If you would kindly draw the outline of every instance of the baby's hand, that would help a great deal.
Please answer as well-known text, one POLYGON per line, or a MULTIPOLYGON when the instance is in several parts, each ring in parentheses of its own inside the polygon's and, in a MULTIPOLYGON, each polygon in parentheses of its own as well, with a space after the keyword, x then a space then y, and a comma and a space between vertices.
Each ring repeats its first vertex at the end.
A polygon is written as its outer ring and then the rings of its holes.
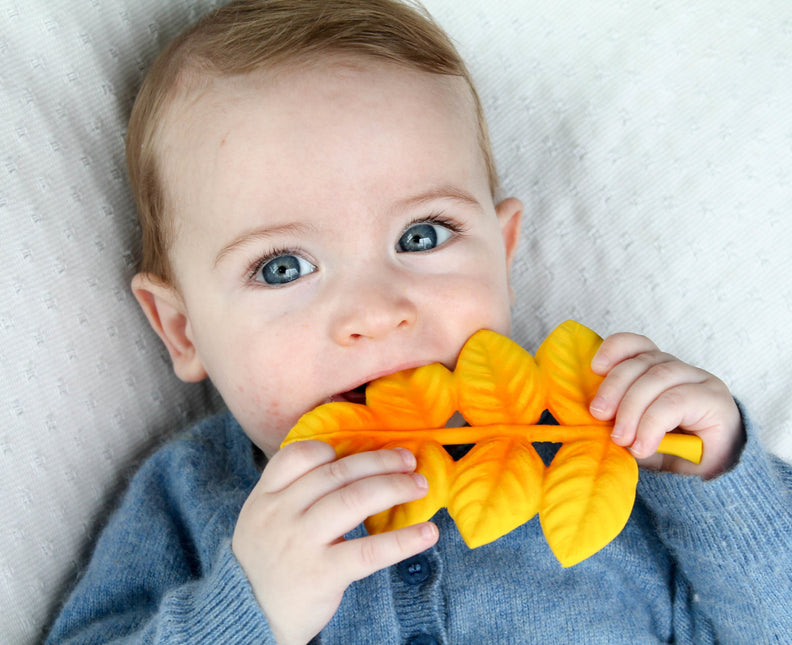
POLYGON ((423 497, 427 491, 425 477, 414 472, 416 459, 407 449, 383 450, 361 453, 338 459, 331 445, 317 441, 305 441, 287 445, 271 459, 240 513, 232 541, 232 550, 240 563, 269 622, 278 643, 306 643, 324 627, 336 611, 349 584, 431 547, 438 538, 437 527, 428 522, 381 534, 347 541, 343 536, 357 526, 367 517, 396 505, 423 497))
POLYGON ((636 334, 620 333, 606 338, 592 360, 591 367, 594 372, 605 377, 590 407, 591 414, 600 420, 615 421, 612 438, 615 443, 629 448, 642 466, 651 468, 712 478, 729 469, 736 461, 746 439, 739 411, 726 385, 716 377, 660 351, 649 339, 636 334), (699 435, 704 443, 702 461, 697 465, 680 458, 655 453, 664 434, 678 429, 699 435))

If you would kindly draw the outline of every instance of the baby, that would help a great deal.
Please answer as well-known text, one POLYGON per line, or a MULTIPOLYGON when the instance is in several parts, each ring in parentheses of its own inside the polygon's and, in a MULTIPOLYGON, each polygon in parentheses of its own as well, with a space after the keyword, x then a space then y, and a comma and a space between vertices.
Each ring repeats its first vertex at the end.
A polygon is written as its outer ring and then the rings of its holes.
POLYGON ((184 381, 212 379, 230 412, 205 421, 158 452, 144 465, 99 542, 93 559, 56 624, 49 640, 218 643, 321 643, 758 642, 792 635, 789 491, 790 469, 761 451, 750 425, 721 381, 664 353, 642 335, 617 334, 605 339, 591 366, 604 380, 590 408, 594 417, 614 422, 613 441, 630 449, 643 467, 638 502, 624 531, 612 544, 574 568, 562 569, 548 550, 535 519, 491 544, 469 551, 444 510, 431 521, 370 537, 360 525, 367 516, 427 494, 413 454, 403 449, 366 452, 338 460, 331 446, 317 441, 278 446, 301 415, 327 400, 358 400, 362 386, 380 376, 438 361, 453 370, 462 344, 478 329, 510 331, 509 267, 517 250, 523 206, 516 198, 501 199, 482 108, 468 72, 447 36, 422 11, 390 0, 240 0, 220 9, 177 38, 153 65, 135 104, 128 132, 128 165, 143 228, 143 258, 132 290, 184 381), (654 453, 664 433, 679 428, 702 437, 705 454, 700 466, 654 453))

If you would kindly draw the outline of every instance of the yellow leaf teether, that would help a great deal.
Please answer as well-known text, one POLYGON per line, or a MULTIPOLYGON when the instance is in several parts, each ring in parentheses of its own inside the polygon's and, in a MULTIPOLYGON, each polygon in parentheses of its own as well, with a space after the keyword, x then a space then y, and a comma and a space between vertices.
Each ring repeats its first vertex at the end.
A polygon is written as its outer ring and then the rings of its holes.
MULTIPOLYGON (((538 515, 548 544, 563 566, 571 566, 594 554, 617 536, 627 522, 633 506, 638 476, 637 465, 630 452, 610 441, 611 425, 591 417, 588 406, 603 379, 588 367, 602 340, 592 331, 573 321, 567 321, 554 330, 536 351, 536 359, 508 338, 486 329, 475 333, 461 350, 454 373, 438 363, 398 373, 373 381, 366 390, 366 404, 327 403, 302 416, 281 445, 309 438, 331 443, 339 456, 386 447, 402 446, 415 452, 419 470, 430 484, 427 496, 368 518, 365 525, 372 534, 427 520, 445 506, 471 549, 491 542, 538 515), (550 465, 545 467, 532 442, 562 442, 550 465), (443 445, 476 444, 461 458, 454 462, 443 445), (445 424, 458 410, 469 426, 446 428, 445 424), (536 425, 544 411, 548 409, 559 425, 536 425)), ((701 457, 701 440, 695 436, 671 433, 662 442, 659 451, 677 455, 698 463, 701 457)))

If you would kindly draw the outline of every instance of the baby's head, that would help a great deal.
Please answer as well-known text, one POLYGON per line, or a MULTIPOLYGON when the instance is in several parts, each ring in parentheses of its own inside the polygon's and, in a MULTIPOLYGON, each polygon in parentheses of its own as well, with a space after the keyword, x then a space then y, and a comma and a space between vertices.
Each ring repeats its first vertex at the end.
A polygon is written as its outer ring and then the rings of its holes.
POLYGON ((137 98, 129 124, 127 162, 143 230, 141 270, 169 282, 174 278, 167 254, 175 233, 170 200, 162 168, 164 163, 161 137, 169 119, 179 119, 172 111, 194 98, 213 80, 238 76, 265 69, 270 70, 299 61, 317 63, 335 53, 390 61, 408 68, 431 73, 460 77, 469 92, 476 119, 477 133, 493 196, 497 190, 498 181, 486 125, 480 101, 467 68, 448 37, 427 15, 408 5, 390 0, 238 0, 206 16, 202 21, 180 34, 160 55, 149 71, 137 98))
POLYGON ((155 62, 134 105, 126 153, 143 229, 143 258, 132 288, 153 326, 168 347, 177 375, 190 382, 209 376, 249 436, 269 455, 301 414, 326 400, 349 398, 348 392, 385 373, 438 361, 452 368, 463 342, 479 328, 509 331, 508 266, 517 243, 521 206, 514 198, 494 204, 497 180, 481 106, 467 70, 447 36, 418 9, 386 0, 243 0, 219 10, 177 38, 155 62))

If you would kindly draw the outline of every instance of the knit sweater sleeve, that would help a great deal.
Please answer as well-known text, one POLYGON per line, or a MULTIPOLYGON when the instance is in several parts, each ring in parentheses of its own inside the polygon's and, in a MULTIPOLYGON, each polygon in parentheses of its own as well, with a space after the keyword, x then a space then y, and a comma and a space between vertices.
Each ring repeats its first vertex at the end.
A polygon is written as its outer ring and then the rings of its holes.
POLYGON ((216 442, 224 440, 205 431, 191 434, 156 453, 135 476, 120 506, 101 535, 88 566, 55 623, 46 643, 213 643, 243 644, 275 642, 243 571, 231 551, 230 539, 238 512, 250 486, 225 457, 217 457, 226 453, 216 442))
MULTIPOLYGON (((684 596, 691 606, 679 609, 684 615, 709 621, 719 642, 792 642, 792 480, 792 467, 762 450, 751 421, 743 414, 748 439, 737 465, 730 471, 708 482, 693 476, 687 477, 664 473, 642 472, 638 490, 640 498, 650 509, 655 519, 657 534, 670 550, 678 564, 676 585, 690 590, 684 596)), ((696 632, 696 624, 684 627, 696 632)))

